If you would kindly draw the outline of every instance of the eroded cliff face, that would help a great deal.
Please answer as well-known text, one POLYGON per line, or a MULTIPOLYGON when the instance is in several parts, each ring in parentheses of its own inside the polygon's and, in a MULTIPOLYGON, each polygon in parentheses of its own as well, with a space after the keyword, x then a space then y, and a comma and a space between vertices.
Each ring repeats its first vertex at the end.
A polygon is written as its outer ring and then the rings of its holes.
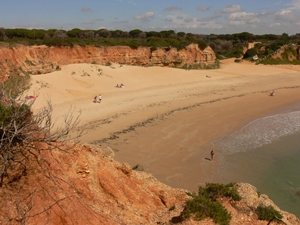
POLYGON ((300 46, 295 44, 291 44, 289 45, 285 45, 280 48, 276 51, 270 56, 272 59, 279 60, 284 60, 287 62, 294 62, 300 60, 300 46))
POLYGON ((158 49, 154 51, 146 47, 141 47, 134 49, 124 46, 100 47, 89 46, 59 47, 33 46, 0 47, 0 76, 10 75, 13 72, 26 72, 33 74, 47 73, 59 69, 59 66, 74 63, 89 63, 106 64, 111 62, 115 63, 133 65, 150 66, 157 65, 183 67, 189 65, 209 65, 215 63, 216 57, 212 49, 208 46, 205 50, 200 50, 197 44, 191 44, 184 49, 178 50, 174 48, 168 49, 158 49))
MULTIPOLYGON (((13 179, 8 184, 0 188, 0 224, 16 224, 37 225, 41 224, 56 225, 68 224, 77 225, 115 225, 123 224, 134 225, 145 224, 149 225, 160 224, 173 224, 169 221, 180 214, 183 209, 185 202, 189 197, 184 190, 172 188, 161 183, 148 173, 133 171, 128 165, 119 163, 113 160, 111 149, 102 149, 91 146, 69 145, 57 144, 60 150, 56 149, 49 150, 46 144, 35 144, 38 148, 42 149, 38 165, 35 159, 29 163, 26 175, 19 179, 13 179)), ((256 189, 252 186, 247 184, 239 184, 238 189, 243 200, 237 202, 233 202, 227 199, 218 199, 232 215, 231 225, 266 225, 267 221, 259 221, 253 211, 259 204, 272 205, 278 209, 270 199, 264 195, 258 196, 256 189)), ((299 220, 292 214, 283 212, 285 224, 292 225, 300 224, 299 220)), ((193 225, 199 224, 206 225, 211 225, 215 224, 212 220, 196 221, 191 219, 180 224, 193 225)))

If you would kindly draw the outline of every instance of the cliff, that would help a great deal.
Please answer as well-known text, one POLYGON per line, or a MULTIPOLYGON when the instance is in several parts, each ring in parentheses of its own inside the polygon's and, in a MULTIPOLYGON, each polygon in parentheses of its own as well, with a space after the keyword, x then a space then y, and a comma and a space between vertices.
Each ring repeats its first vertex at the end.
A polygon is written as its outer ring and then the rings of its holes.
POLYGON ((36 46, 26 46, 6 47, 4 46, 0 47, 0 78, 13 72, 25 72, 33 74, 47 73, 59 69, 59 66, 74 63, 88 63, 107 64, 111 62, 115 63, 132 65, 151 66, 157 65, 161 66, 184 67, 191 66, 195 67, 199 66, 215 64, 216 58, 215 54, 209 46, 205 50, 200 50, 197 44, 191 44, 184 49, 178 50, 174 48, 168 49, 158 49, 153 51, 147 47, 141 47, 134 49, 124 46, 100 47, 88 46, 58 47, 36 46))
POLYGON ((296 61, 300 61, 300 46, 293 44, 289 45, 285 45, 280 48, 270 56, 272 59, 282 61, 286 61, 291 62, 291 63, 296 61))
MULTIPOLYGON (((286 44, 288 45, 284 45, 271 54, 264 57, 260 60, 261 63, 266 64, 300 64, 300 46, 296 44, 286 44)), ((260 49, 264 50, 264 46, 260 49)))
MULTIPOLYGON (((101 149, 90 146, 70 145, 57 144, 57 149, 47 150, 49 146, 42 144, 35 144, 42 150, 40 157, 33 160, 28 165, 27 173, 20 177, 11 179, 8 184, 0 188, 0 224, 46 224, 51 225, 69 224, 78 225, 87 224, 91 225, 96 224, 106 225, 123 224, 130 225, 147 224, 173 224, 169 221, 174 217, 178 216, 183 209, 185 202, 189 197, 184 190, 172 188, 161 183, 149 174, 132 170, 128 165, 119 163, 113 160, 111 149, 101 149)), ((268 222, 259 220, 253 211, 259 204, 272 205, 278 209, 270 199, 264 195, 258 196, 256 189, 249 184, 238 184, 238 190, 242 198, 240 202, 233 202, 225 198, 219 200, 232 215, 231 225, 262 225, 268 222)), ((300 223, 294 215, 281 211, 285 224, 295 225, 300 223)), ((199 224, 208 225, 215 223, 209 219, 198 222, 191 219, 182 223, 188 225, 199 224)))

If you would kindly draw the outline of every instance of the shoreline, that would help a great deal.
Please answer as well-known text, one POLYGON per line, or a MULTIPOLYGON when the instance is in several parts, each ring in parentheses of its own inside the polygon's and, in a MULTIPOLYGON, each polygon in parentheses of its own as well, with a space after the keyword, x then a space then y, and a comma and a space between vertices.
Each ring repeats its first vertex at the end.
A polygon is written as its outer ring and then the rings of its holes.
POLYGON ((253 146, 253 148, 248 151, 225 154, 220 167, 223 175, 218 178, 218 182, 222 183, 235 182, 246 182, 256 186, 259 191, 267 194, 278 205, 284 210, 292 212, 299 217, 300 201, 299 195, 300 187, 300 182, 298 177, 300 153, 298 148, 300 131, 296 131, 295 133, 280 137, 267 144, 257 147, 253 146))
MULTIPOLYGON (((223 155, 215 150, 215 160, 212 162, 207 160, 209 153, 215 142, 238 130, 252 121, 263 117, 271 115, 275 112, 283 109, 292 105, 300 100, 282 102, 269 105, 264 102, 265 94, 254 94, 254 95, 232 98, 220 102, 218 101, 202 105, 194 108, 190 111, 181 111, 162 120, 151 123, 144 127, 139 127, 127 133, 121 134, 118 139, 114 139, 103 144, 108 146, 117 151, 115 156, 116 160, 127 162, 132 166, 139 164, 161 181, 175 187, 183 188, 195 191, 198 186, 208 182, 217 182, 221 173, 219 164, 222 159, 223 155), (258 97, 262 97, 263 101, 251 103, 251 107, 261 107, 259 109, 248 111, 246 115, 241 115, 242 110, 245 106, 245 101, 250 101, 258 97), (182 121, 183 124, 175 126, 176 121, 182 121), (222 127, 224 121, 231 124, 222 127), (215 111, 213 116, 206 112, 215 111), (187 136, 182 137, 182 133, 191 134, 187 136), (162 137, 166 137, 164 141, 158 142, 162 137), (216 111, 219 107, 223 108, 222 111, 216 111), (166 153, 160 152, 167 148, 166 153), (229 110, 225 106, 232 106, 229 110), (200 123, 203 127, 198 127, 200 123)), ((300 94, 300 89, 283 92, 281 97, 284 98, 289 95, 300 94)))
POLYGON ((127 162, 133 166, 139 164, 161 181, 175 187, 181 187, 192 190, 205 181, 213 181, 220 156, 216 152, 216 159, 212 162, 205 159, 210 153, 211 143, 240 128, 253 120, 267 115, 300 101, 300 80, 298 76, 300 67, 274 66, 269 66, 246 64, 238 64, 226 61, 222 64, 222 68, 217 70, 209 70, 189 71, 178 69, 157 67, 149 68, 125 66, 113 68, 96 65, 80 64, 64 66, 61 71, 46 75, 34 76, 32 91, 39 89, 40 94, 35 105, 36 110, 41 107, 50 95, 54 108, 54 116, 60 124, 62 117, 71 105, 82 111, 82 120, 80 126, 88 129, 89 133, 80 142, 94 143, 100 140, 106 139, 105 143, 100 144, 110 146, 116 153, 116 160, 127 162), (91 99, 100 89, 104 99, 100 104, 93 104, 91 99), (120 81, 126 85, 124 89, 117 89, 113 86, 120 81), (267 94, 274 89, 278 90, 276 96, 271 97, 267 94), (97 72, 99 68, 103 70, 103 74, 98 77, 97 72), (48 88, 40 88, 42 82, 47 83, 48 88), (87 72, 91 76, 79 76, 87 72), (115 138, 116 133, 121 138, 115 138))

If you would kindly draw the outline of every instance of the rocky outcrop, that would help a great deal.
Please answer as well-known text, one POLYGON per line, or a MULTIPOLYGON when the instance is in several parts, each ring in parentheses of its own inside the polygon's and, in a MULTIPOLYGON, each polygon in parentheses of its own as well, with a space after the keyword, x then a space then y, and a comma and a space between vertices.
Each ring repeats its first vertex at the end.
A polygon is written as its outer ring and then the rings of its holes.
POLYGON ((164 65, 178 67, 189 66, 207 64, 214 64, 216 60, 216 57, 213 50, 209 47, 205 48, 202 52, 199 48, 197 44, 191 44, 184 49, 178 50, 174 48, 168 49, 160 49, 156 50, 151 53, 151 59, 150 61, 151 65, 164 65))
MULTIPOLYGON (((161 183, 149 174, 132 170, 128 165, 119 163, 113 160, 109 149, 103 150, 92 146, 68 145, 57 144, 57 149, 51 149, 45 144, 34 145, 42 150, 37 164, 37 158, 29 163, 26 175, 19 179, 14 179, 5 186, 0 188, 0 224, 25 224, 29 225, 42 224, 56 225, 67 224, 79 225, 86 224, 92 225, 97 224, 106 225, 123 224, 134 225, 145 224, 149 225, 160 224, 173 224, 169 221, 180 214, 183 209, 185 202, 189 197, 184 190, 172 188, 161 183)), ((253 211, 258 204, 274 204, 265 195, 258 196, 254 187, 246 184, 240 184, 238 190, 243 199, 239 202, 233 202, 227 199, 219 199, 232 216, 231 225, 265 225, 267 221, 259 221, 253 211)), ((299 220, 293 215, 283 212, 285 223, 293 225, 300 224, 299 220)), ((181 223, 188 225, 198 224, 213 225, 213 221, 209 219, 199 222, 191 219, 181 223)))
POLYGON ((290 45, 285 45, 280 48, 276 51, 270 56, 268 57, 274 60, 278 60, 280 63, 280 61, 285 62, 290 62, 292 63, 298 61, 299 64, 300 62, 299 63, 300 57, 300 46, 295 44, 288 44, 290 45))
POLYGON ((33 160, 28 170, 27 175, 20 180, 5 187, 0 188, 0 224, 41 224, 58 225, 62 224, 83 225, 109 225, 126 224, 130 225, 147 224, 157 224, 161 221, 167 222, 181 207, 187 197, 184 191, 171 188, 159 182, 149 174, 133 172, 128 165, 116 162, 106 153, 101 150, 87 146, 59 146, 66 151, 55 150, 47 151, 48 146, 41 146, 42 154, 39 165, 33 160), (173 206, 177 210, 170 210, 173 206))
POLYGON ((235 203, 235 209, 239 212, 244 212, 246 215, 251 216, 256 208, 261 205, 266 206, 266 207, 271 206, 282 214, 283 218, 282 220, 283 224, 289 225, 300 224, 300 220, 294 215, 284 211, 280 210, 280 209, 268 196, 264 194, 260 194, 255 187, 249 184, 244 183, 240 183, 238 184, 237 185, 237 189, 241 197, 241 201, 235 203))
POLYGON ((178 50, 174 48, 168 49, 158 49, 154 51, 147 47, 140 47, 135 49, 125 46, 100 47, 90 46, 57 47, 37 46, 24 46, 22 45, 14 47, 0 47, 0 76, 3 76, 15 71, 26 72, 33 74, 46 73, 58 69, 60 65, 63 65, 75 63, 95 63, 104 65, 110 63, 110 62, 122 64, 147 66, 158 65, 182 67, 186 65, 209 65, 215 63, 216 57, 212 49, 208 46, 205 50, 200 50, 197 44, 191 44, 184 49, 178 50))

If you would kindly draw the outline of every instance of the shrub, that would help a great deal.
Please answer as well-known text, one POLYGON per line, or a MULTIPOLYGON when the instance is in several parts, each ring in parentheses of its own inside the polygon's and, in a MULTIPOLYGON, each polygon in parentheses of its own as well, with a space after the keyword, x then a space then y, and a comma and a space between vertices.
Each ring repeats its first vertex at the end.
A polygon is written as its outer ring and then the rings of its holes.
POLYGON ((218 202, 211 199, 206 196, 200 195, 194 195, 193 198, 186 203, 184 210, 181 215, 182 219, 186 219, 192 216, 197 220, 202 220, 208 217, 212 218, 215 222, 221 225, 228 225, 230 221, 231 217, 230 215, 224 207, 218 202))
POLYGON ((256 210, 255 210, 259 220, 264 220, 268 221, 275 220, 280 220, 282 219, 282 215, 276 210, 271 206, 265 206, 262 205, 258 206, 256 210))
POLYGON ((209 198, 215 200, 218 198, 223 197, 227 197, 237 201, 241 200, 241 198, 238 193, 236 189, 232 183, 226 185, 222 184, 208 183, 205 188, 199 188, 199 194, 205 195, 209 198))
POLYGON ((256 55, 257 55, 257 50, 254 48, 250 48, 252 49, 248 49, 244 56, 244 59, 250 59, 256 55))
POLYGON ((9 78, 2 84, 0 84, 0 102, 1 100, 3 101, 5 97, 7 102, 9 100, 13 101, 16 101, 17 98, 30 87, 30 78, 28 74, 23 74, 21 75, 17 74, 13 74, 9 76, 9 78))
POLYGON ((188 218, 192 216, 195 220, 200 220, 204 219, 208 217, 212 218, 214 222, 223 225, 228 225, 232 216, 227 212, 227 211, 216 199, 223 197, 227 197, 237 201, 241 199, 236 189, 233 184, 226 184, 228 185, 208 183, 205 187, 199 187, 198 194, 191 194, 191 199, 187 201, 183 211, 179 217, 175 217, 171 220, 179 223, 188 218))
POLYGON ((61 127, 55 127, 52 118, 52 107, 50 103, 38 112, 34 114, 31 111, 31 107, 34 101, 31 97, 29 99, 23 98, 24 92, 29 86, 29 76, 22 76, 14 75, 9 77, 9 79, 0 85, 0 188, 4 184, 8 184, 25 174, 29 159, 33 158, 39 160, 40 149, 36 147, 36 143, 41 142, 47 143, 50 147, 55 141, 65 139, 78 122, 78 117, 74 117, 71 111, 68 115, 66 115, 64 123, 61 127))

